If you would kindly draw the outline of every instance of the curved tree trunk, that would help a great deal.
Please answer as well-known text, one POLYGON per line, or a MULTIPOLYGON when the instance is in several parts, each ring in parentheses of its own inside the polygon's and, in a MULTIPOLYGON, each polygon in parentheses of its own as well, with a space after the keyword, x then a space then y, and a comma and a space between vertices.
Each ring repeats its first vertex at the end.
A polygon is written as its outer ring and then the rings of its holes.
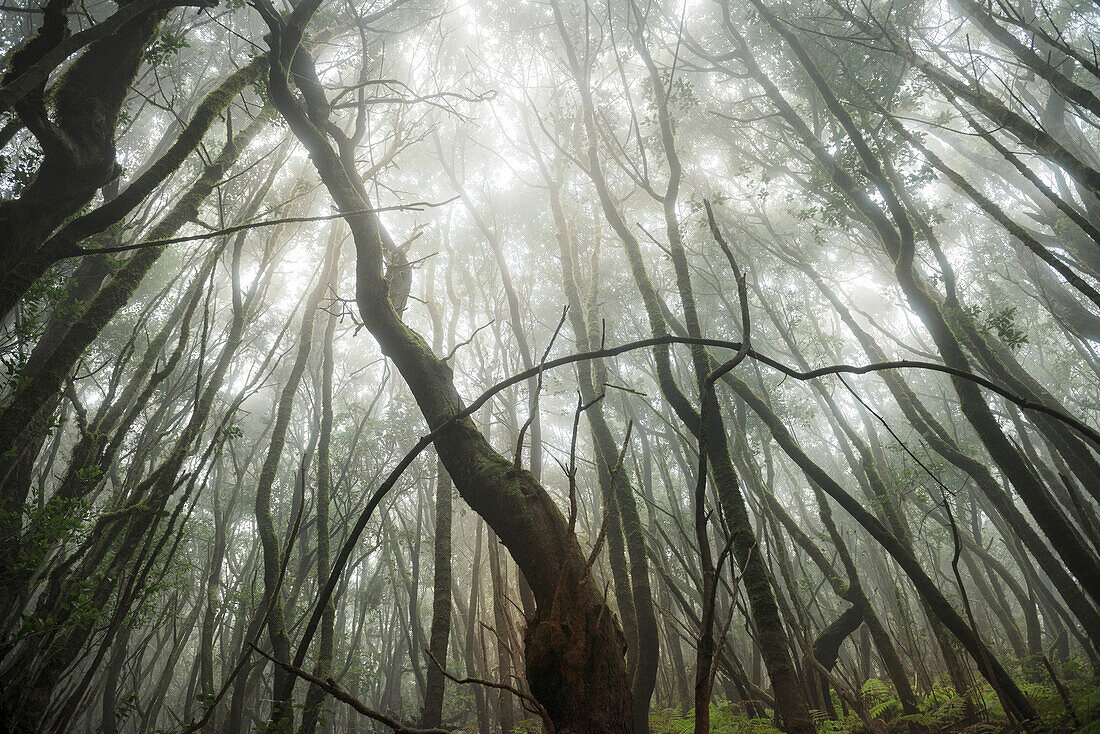
POLYGON ((317 5, 312 2, 298 5, 287 26, 270 8, 264 15, 273 34, 269 91, 275 104, 308 151, 326 187, 350 225, 357 252, 357 301, 363 322, 409 386, 430 429, 438 432, 433 443, 462 497, 490 525, 513 556, 530 585, 537 604, 537 618, 529 621, 525 639, 527 676, 532 693, 543 704, 558 730, 582 733, 633 731, 629 691, 622 659, 622 633, 591 578, 583 554, 562 513, 534 476, 497 453, 468 418, 454 419, 464 406, 455 388, 450 367, 400 317, 408 291, 408 265, 400 262, 397 251, 387 250, 380 225, 361 182, 351 172, 353 159, 342 160, 325 133, 316 126, 329 116, 318 100, 324 99, 314 73, 295 74, 296 83, 308 91, 309 109, 293 96, 288 85, 289 62, 313 65, 298 49, 302 27, 317 5), (382 266, 387 258, 391 264, 384 274, 382 266))

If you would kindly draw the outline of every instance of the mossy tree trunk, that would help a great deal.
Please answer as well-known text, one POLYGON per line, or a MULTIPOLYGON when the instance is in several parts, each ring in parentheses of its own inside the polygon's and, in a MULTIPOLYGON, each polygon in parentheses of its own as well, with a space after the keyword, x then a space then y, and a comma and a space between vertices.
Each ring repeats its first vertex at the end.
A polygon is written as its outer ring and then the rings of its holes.
POLYGON ((525 641, 528 684, 560 732, 632 732, 630 697, 622 656, 622 633, 589 574, 585 558, 562 513, 533 475, 497 453, 469 419, 454 419, 464 408, 454 384, 451 369, 401 317, 410 274, 400 252, 388 247, 361 180, 354 171, 353 156, 338 153, 330 136, 341 137, 329 120, 329 109, 307 54, 299 50, 301 34, 318 3, 306 1, 285 20, 269 6, 260 7, 271 31, 271 73, 268 87, 273 101, 308 152, 324 184, 351 228, 356 250, 356 298, 363 323, 406 381, 430 429, 439 431, 433 444, 462 497, 489 524, 513 556, 530 585, 537 604, 536 618, 529 620, 525 641), (289 87, 289 70, 293 61, 296 71, 294 78, 306 101, 298 99, 289 87))

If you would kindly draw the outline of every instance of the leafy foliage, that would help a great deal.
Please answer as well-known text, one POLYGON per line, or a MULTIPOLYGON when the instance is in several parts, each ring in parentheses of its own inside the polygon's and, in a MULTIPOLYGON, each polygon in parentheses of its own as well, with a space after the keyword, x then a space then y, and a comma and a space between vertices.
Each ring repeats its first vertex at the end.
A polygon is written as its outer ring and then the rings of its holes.
MULTIPOLYGON (((969 692, 970 701, 959 696, 946 681, 938 681, 919 701, 921 710, 914 714, 902 714, 902 704, 889 684, 876 678, 869 678, 858 691, 868 714, 892 734, 906 734, 914 724, 933 733, 966 732, 970 734, 1004 734, 1017 730, 1006 718, 995 693, 987 683, 969 692), (985 711, 984 715, 976 716, 977 711, 985 711)), ((1073 732, 1072 716, 1053 684, 1033 682, 1019 685, 1035 706, 1041 718, 1037 729, 1048 732, 1073 732)), ((748 717, 734 704, 719 702, 711 706, 712 733, 717 734, 772 734, 779 731, 771 719, 748 717)), ((1086 678, 1067 682, 1071 707, 1088 731, 1100 721, 1100 689, 1086 678)), ((841 717, 835 719, 823 711, 812 711, 811 716, 819 734, 863 734, 866 730, 863 719, 834 695, 834 704, 841 717)), ((694 712, 665 708, 651 713, 651 730, 656 734, 688 734, 694 731, 694 712)))
MULTIPOLYGON (((723 702, 719 702, 711 704, 711 731, 715 734, 779 734, 780 730, 768 719, 750 717, 739 711, 735 705, 723 702)), ((688 734, 694 730, 694 711, 681 712, 670 708, 652 712, 650 720, 652 734, 688 734)))

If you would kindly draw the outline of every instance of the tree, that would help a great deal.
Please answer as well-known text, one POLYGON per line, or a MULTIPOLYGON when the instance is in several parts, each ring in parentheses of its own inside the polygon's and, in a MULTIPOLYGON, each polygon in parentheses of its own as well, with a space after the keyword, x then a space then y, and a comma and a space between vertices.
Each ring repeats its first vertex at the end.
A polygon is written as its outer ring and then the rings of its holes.
POLYGON ((393 731, 834 731, 1077 730, 1092 723, 1100 650, 1100 392, 1099 70, 1091 47, 1095 3, 946 1, 874 7, 841 0, 733 3, 456 3, 428 0, 185 3, 133 0, 114 6, 50 0, 43 6, 8 4, 0 15, 0 213, 5 268, 0 268, 0 664, 2 728, 18 731, 342 731, 377 725, 393 731))

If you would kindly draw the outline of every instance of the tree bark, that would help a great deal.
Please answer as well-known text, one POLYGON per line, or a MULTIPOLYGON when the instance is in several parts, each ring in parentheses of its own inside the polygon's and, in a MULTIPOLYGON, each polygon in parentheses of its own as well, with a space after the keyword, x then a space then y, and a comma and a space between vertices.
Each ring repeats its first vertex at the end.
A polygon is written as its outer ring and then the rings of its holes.
MULTIPOLYGON (((439 431, 433 444, 463 498, 497 533, 527 578, 538 605, 536 619, 527 621, 526 646, 527 678, 534 696, 544 705, 560 732, 632 732, 629 689, 621 656, 622 633, 588 573, 585 559, 560 510, 534 476, 496 452, 469 419, 454 420, 464 406, 453 384, 452 370, 399 316, 404 303, 399 281, 407 294, 408 265, 400 254, 386 247, 381 226, 355 173, 351 157, 342 159, 318 124, 327 124, 328 109, 314 74, 295 74, 297 85, 305 88, 308 107, 293 96, 288 85, 288 68, 297 53, 303 25, 317 5, 313 1, 297 6, 288 25, 269 7, 265 10, 272 46, 269 91, 274 103, 309 152, 323 182, 350 225, 356 248, 356 298, 363 323, 407 382, 430 429, 439 431)), ((313 65, 305 54, 299 54, 297 63, 313 65)))

